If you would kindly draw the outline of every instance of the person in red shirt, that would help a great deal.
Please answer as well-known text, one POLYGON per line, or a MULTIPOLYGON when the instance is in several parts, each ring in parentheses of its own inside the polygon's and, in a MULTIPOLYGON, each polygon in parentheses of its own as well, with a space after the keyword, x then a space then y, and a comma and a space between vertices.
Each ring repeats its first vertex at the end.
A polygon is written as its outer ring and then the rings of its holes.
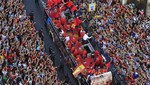
POLYGON ((75 6, 74 5, 71 9, 71 11, 73 14, 76 10, 77 12, 77 7, 75 6))
POLYGON ((80 17, 78 17, 73 20, 73 21, 75 25, 75 26, 79 26, 82 22, 79 18, 80 17))
POLYGON ((81 57, 81 55, 77 55, 76 60, 78 63, 83 63, 83 61, 81 57))
POLYGON ((70 8, 74 5, 72 1, 68 1, 66 4, 68 8, 70 8))
POLYGON ((60 21, 62 25, 66 25, 67 23, 66 24, 66 19, 62 17, 60 17, 60 21))
POLYGON ((96 59, 96 63, 94 64, 98 65, 103 66, 103 60, 102 56, 99 55, 96 59))
POLYGON ((73 53, 74 52, 76 48, 74 47, 71 48, 71 53, 73 53))
POLYGON ((97 57, 99 56, 99 51, 97 50, 94 51, 94 56, 97 57))
POLYGON ((84 59, 85 57, 86 59, 87 53, 87 52, 88 51, 84 50, 82 55, 84 59))
POLYGON ((51 8, 53 5, 53 1, 52 0, 48 0, 47 2, 48 4, 48 8, 51 8))
POLYGON ((85 32, 81 30, 80 33, 79 37, 82 38, 83 38, 83 37, 85 34, 85 32))

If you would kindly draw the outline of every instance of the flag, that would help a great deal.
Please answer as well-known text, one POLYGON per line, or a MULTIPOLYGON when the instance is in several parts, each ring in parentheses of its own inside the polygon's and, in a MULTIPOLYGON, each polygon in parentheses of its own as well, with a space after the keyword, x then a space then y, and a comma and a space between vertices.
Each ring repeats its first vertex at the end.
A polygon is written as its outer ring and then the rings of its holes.
POLYGON ((77 66, 73 73, 74 76, 76 76, 83 71, 84 71, 85 67, 83 64, 81 64, 77 66))
POLYGON ((88 11, 90 11, 88 12, 95 11, 96 7, 96 3, 92 3, 90 4, 89 5, 88 11))
POLYGON ((49 25, 51 22, 51 21, 50 17, 48 17, 47 22, 49 25))
POLYGON ((107 66, 109 68, 111 64, 111 62, 109 62, 106 64, 106 68, 107 66))

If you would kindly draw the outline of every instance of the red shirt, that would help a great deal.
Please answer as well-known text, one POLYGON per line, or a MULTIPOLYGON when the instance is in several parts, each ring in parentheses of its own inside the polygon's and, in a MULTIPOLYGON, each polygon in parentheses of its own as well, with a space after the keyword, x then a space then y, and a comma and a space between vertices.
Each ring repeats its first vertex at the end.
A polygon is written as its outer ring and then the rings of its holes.
POLYGON ((82 22, 78 17, 76 18, 74 24, 75 22, 75 26, 77 26, 81 24, 82 22))
POLYGON ((51 8, 53 5, 53 1, 52 0, 48 0, 48 8, 51 8))
POLYGON ((67 3, 67 7, 70 8, 71 8, 72 5, 73 7, 73 3, 74 2, 70 1, 68 2, 67 3))
POLYGON ((86 34, 84 32, 80 32, 80 38, 84 38, 82 37, 86 34))
POLYGON ((102 61, 103 60, 102 56, 99 55, 96 60, 96 63, 94 64, 98 65, 102 65, 103 64, 102 61))
POLYGON ((75 12, 77 9, 76 5, 75 7, 74 5, 71 9, 71 12, 75 12))
POLYGON ((78 49, 75 49, 74 54, 73 52, 74 56, 77 56, 79 54, 78 49))
POLYGON ((73 53, 75 51, 75 47, 72 47, 71 49, 71 53, 73 53))
POLYGON ((54 5, 58 5, 60 2, 60 0, 53 0, 54 4, 54 5))
POLYGON ((80 55, 79 56, 78 54, 76 59, 79 63, 83 63, 83 61, 80 55))
POLYGON ((86 57, 87 53, 87 51, 85 49, 83 52, 83 57, 86 57))
POLYGON ((100 56, 99 55, 99 51, 95 50, 94 55, 96 57, 100 56))
POLYGON ((61 24, 66 24, 66 19, 62 17, 60 18, 61 24))
POLYGON ((55 18, 55 14, 56 14, 54 10, 51 10, 51 13, 49 15, 51 18, 55 18))

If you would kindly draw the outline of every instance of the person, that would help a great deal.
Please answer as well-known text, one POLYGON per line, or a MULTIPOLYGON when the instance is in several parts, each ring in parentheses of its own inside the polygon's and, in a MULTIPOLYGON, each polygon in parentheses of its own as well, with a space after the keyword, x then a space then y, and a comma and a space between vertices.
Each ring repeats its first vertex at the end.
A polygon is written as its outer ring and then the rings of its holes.
POLYGON ((62 72, 63 74, 64 72, 64 62, 61 56, 60 57, 60 65, 58 66, 58 70, 62 72))
POLYGON ((34 22, 34 12, 32 10, 29 14, 30 18, 30 21, 33 22, 34 22))
POLYGON ((94 36, 90 36, 89 38, 88 34, 89 33, 85 34, 84 34, 83 38, 83 42, 88 42, 86 41, 90 39, 94 36))
POLYGON ((35 0, 35 3, 38 3, 39 1, 40 0, 35 0))
POLYGON ((39 38, 40 36, 43 41, 44 39, 43 28, 42 28, 38 31, 39 33, 39 38))

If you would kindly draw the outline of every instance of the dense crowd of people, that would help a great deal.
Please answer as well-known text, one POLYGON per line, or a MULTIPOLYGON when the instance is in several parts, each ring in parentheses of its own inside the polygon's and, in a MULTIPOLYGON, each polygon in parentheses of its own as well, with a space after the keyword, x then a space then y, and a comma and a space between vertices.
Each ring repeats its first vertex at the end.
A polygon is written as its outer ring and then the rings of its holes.
MULTIPOLYGON (((62 2, 61 1, 55 4, 49 3, 50 6, 54 5, 54 4, 61 9, 56 9, 57 13, 52 15, 51 16, 55 18, 54 22, 61 33, 60 33, 68 41, 71 39, 66 35, 66 31, 71 31, 74 35, 76 30, 80 32, 82 31, 80 26, 77 25, 82 23, 78 19, 76 23, 72 22, 72 21, 74 17, 80 19, 86 19, 88 22, 88 28, 93 30, 92 31, 92 35, 96 38, 96 41, 105 52, 112 58, 113 62, 116 67, 118 74, 120 74, 126 82, 127 84, 132 85, 140 84, 145 85, 143 84, 149 85, 150 83, 150 42, 149 44, 150 38, 150 17, 146 17, 144 16, 144 12, 143 10, 139 10, 134 6, 136 5, 132 4, 123 5, 118 1, 120 0, 101 0, 93 1, 96 5, 96 10, 92 12, 88 12, 88 7, 89 5, 92 1, 86 0, 78 0, 73 2, 64 0, 63 3, 65 5, 59 4, 62 2), (68 16, 69 11, 73 15, 69 16, 68 16), (63 9, 67 9, 67 11, 65 10, 63 9), (71 26, 68 25, 71 24, 71 26), (80 15, 79 17, 77 16, 80 15)), ((84 56, 85 55, 78 54, 80 55, 76 55, 78 59, 84 56)), ((70 49, 77 43, 74 43, 68 48, 70 49)), ((74 48, 70 51, 74 54, 74 48)), ((71 44, 69 43, 68 47, 71 44)), ((75 40, 75 42, 79 41, 75 40)))
POLYGON ((87 1, 83 2, 80 2, 81 9, 84 9, 84 11, 80 10, 83 14, 83 17, 89 21, 89 25, 88 26, 93 29, 93 34, 96 38, 102 49, 106 51, 111 58, 112 58, 118 72, 126 80, 127 84, 131 85, 140 84, 145 85, 143 84, 149 85, 150 83, 150 34, 150 17, 146 17, 144 16, 144 12, 143 10, 139 10, 134 6, 136 5, 132 4, 123 5, 118 1, 120 0, 112 0, 112 2, 108 2, 103 0, 104 1, 95 1, 96 5, 96 11, 92 12, 88 12, 88 4, 91 3, 87 1))
POLYGON ((51 56, 44 52, 44 41, 39 37, 39 33, 35 29, 34 22, 30 21, 30 17, 26 15, 26 11, 24 9, 24 5, 21 0, 0 0, 0 85, 61 85, 61 81, 58 80, 57 71, 56 72, 56 67, 53 66, 53 63, 50 58, 51 56))

